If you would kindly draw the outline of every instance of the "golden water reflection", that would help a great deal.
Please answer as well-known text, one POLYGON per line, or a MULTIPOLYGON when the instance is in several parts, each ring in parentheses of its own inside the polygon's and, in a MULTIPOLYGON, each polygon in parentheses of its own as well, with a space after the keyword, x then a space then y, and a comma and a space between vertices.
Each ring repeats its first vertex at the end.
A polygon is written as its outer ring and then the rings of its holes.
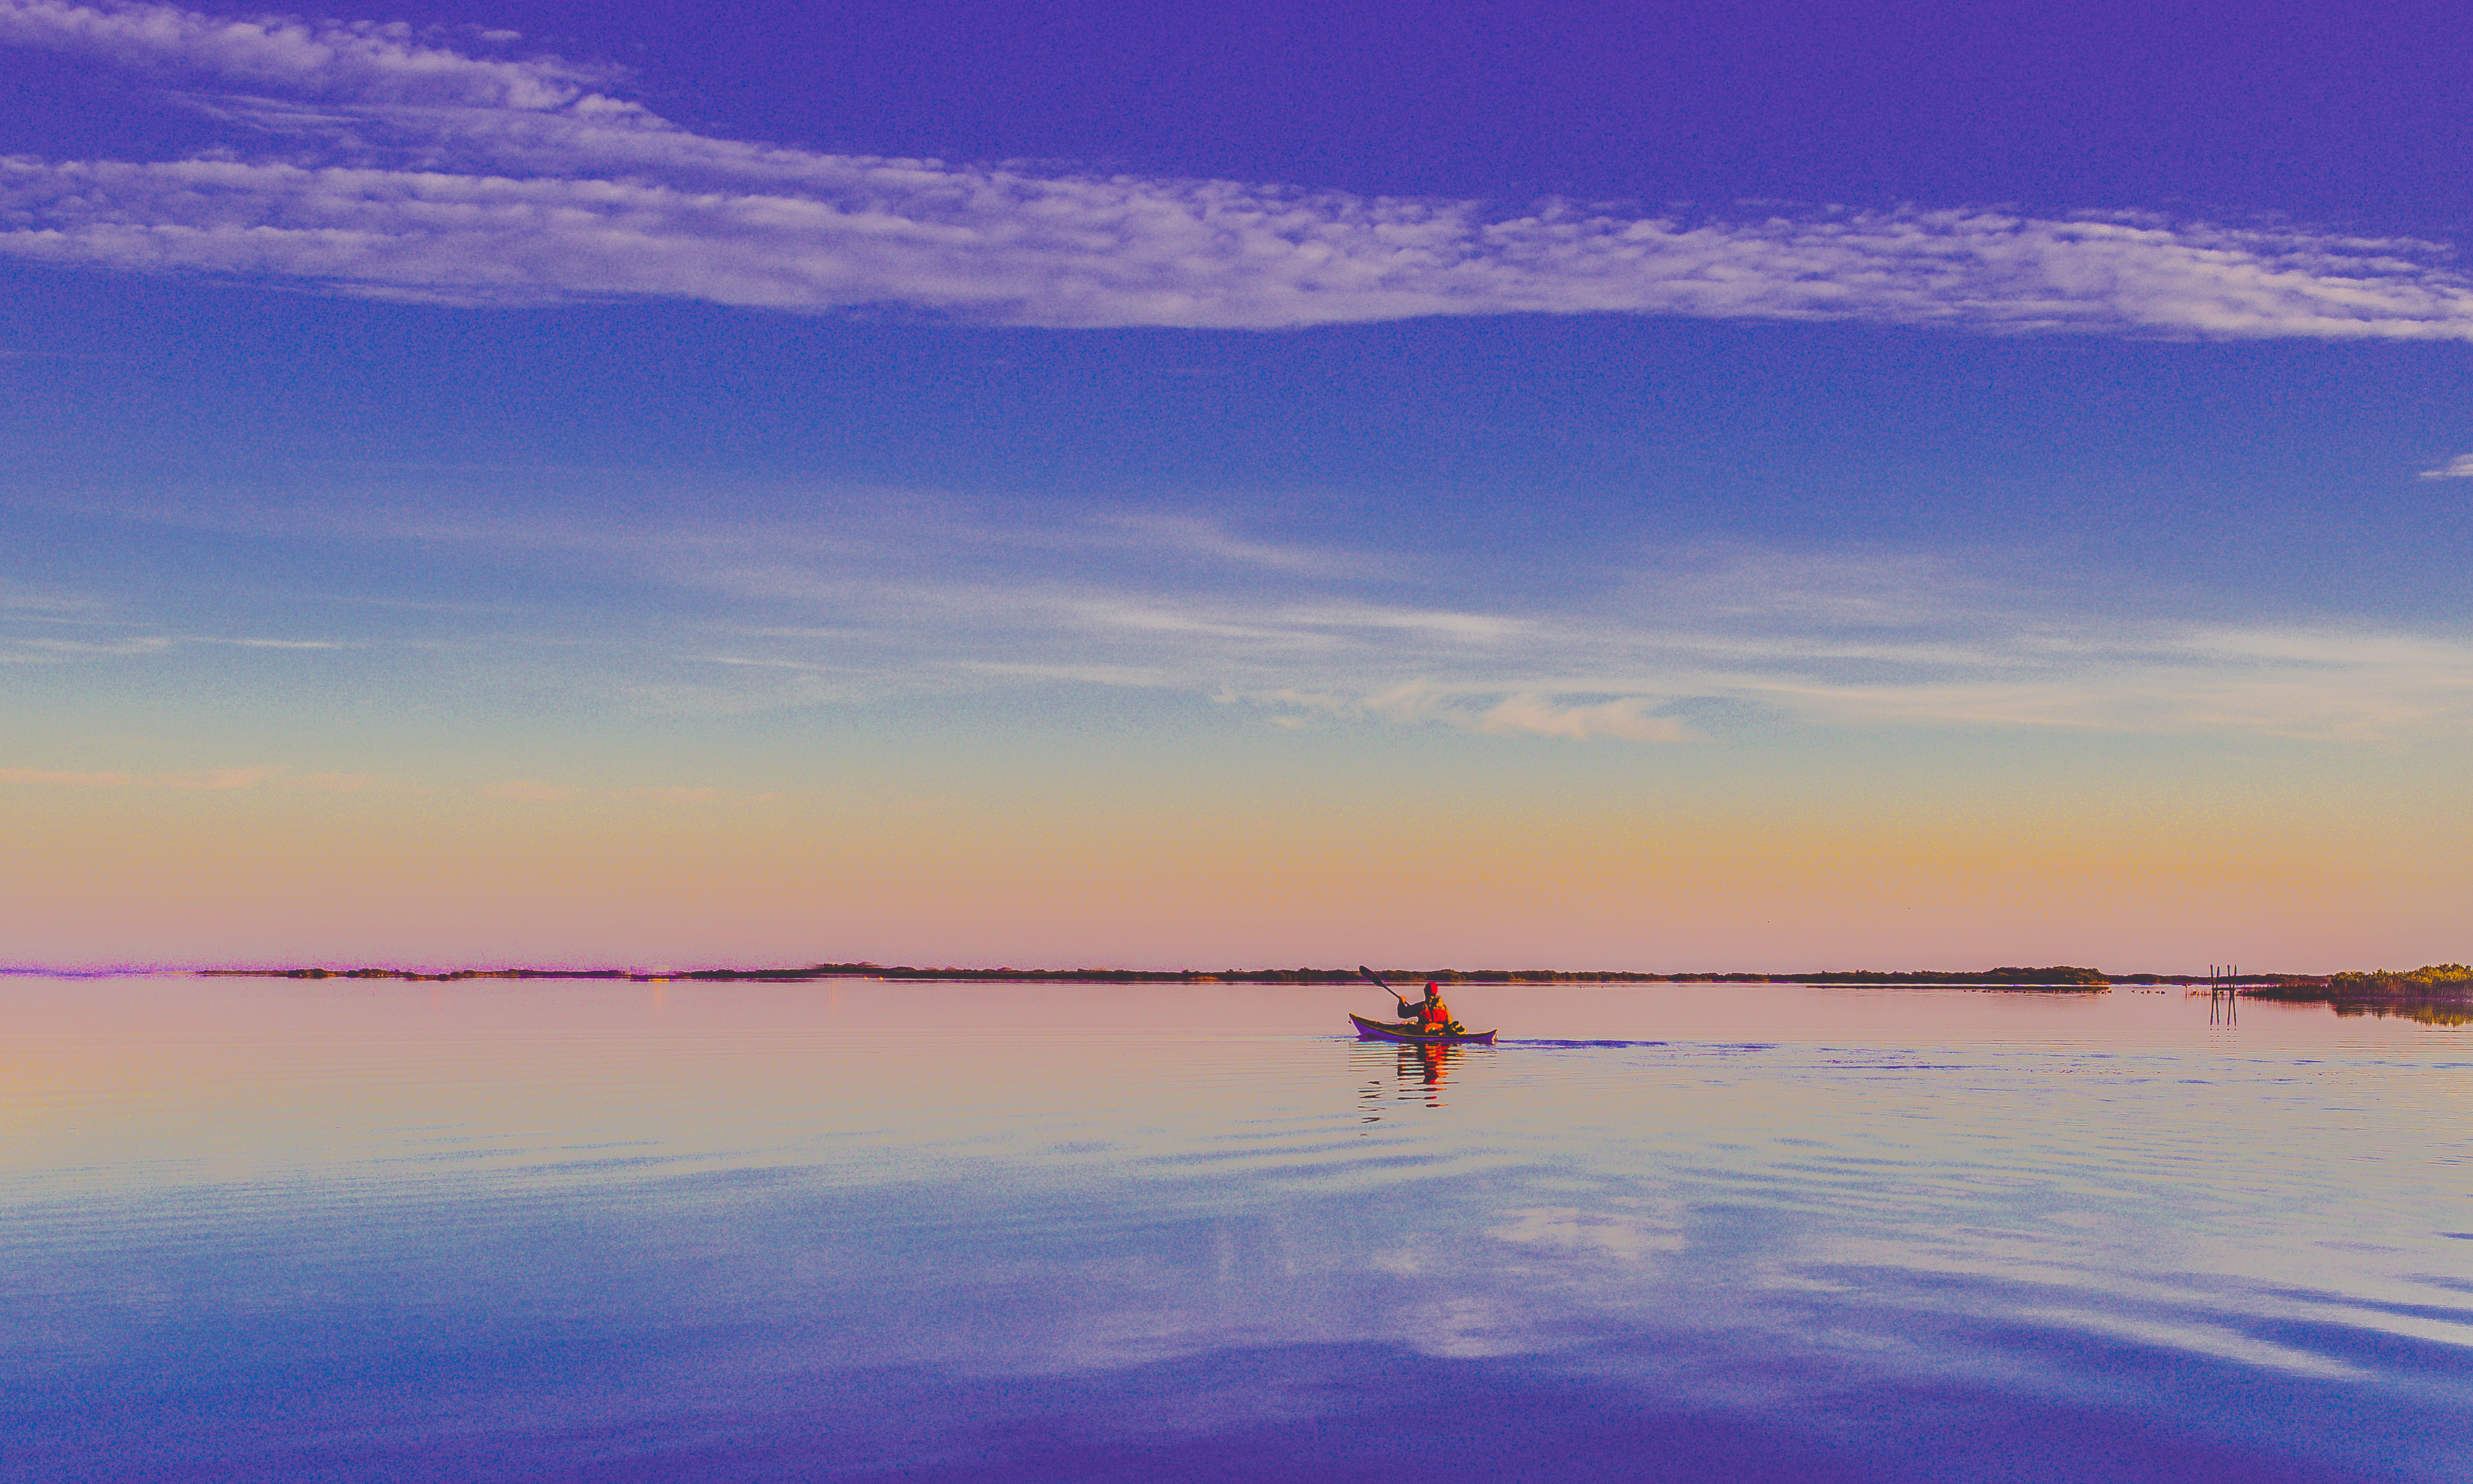
POLYGON ((1354 1063, 1360 1072, 1359 1096, 1366 1123, 1380 1120, 1385 1108, 1397 1105, 1414 1105, 1431 1108, 1446 1107, 1445 1089, 1454 1072, 1465 1067, 1471 1055, 1491 1055, 1494 1048, 1461 1043, 1367 1042, 1357 1048, 1354 1063))
POLYGON ((2473 1003, 2462 999, 2444 1000, 2381 1001, 2330 1001, 2330 1007, 2337 1016, 2349 1017, 2367 1016, 2372 1017, 2408 1019, 2420 1024, 2442 1027, 2461 1027, 2473 1024, 2473 1003))

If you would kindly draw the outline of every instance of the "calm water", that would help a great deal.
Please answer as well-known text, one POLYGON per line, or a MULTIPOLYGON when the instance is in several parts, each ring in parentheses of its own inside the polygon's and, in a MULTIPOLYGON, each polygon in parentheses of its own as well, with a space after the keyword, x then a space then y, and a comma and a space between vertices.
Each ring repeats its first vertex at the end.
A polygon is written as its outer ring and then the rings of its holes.
POLYGON ((1434 1059, 1333 1034, 1382 996, 1329 989, 424 984, 0 979, 0 1469, 7 1479, 956 1479, 2461 1480, 2473 1475, 2473 1033, 2254 1002, 2215 1027, 2205 998, 1709 986, 1462 989, 1453 1009, 1507 1040, 1434 1059))

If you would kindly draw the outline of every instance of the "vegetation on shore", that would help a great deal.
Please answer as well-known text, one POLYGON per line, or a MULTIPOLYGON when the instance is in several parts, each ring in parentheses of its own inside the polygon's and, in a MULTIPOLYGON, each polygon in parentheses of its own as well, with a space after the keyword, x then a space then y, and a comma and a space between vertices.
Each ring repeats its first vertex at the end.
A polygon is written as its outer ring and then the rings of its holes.
POLYGON ((2473 994, 2473 969, 2461 963, 2427 966, 2408 972, 2382 970, 2343 972, 2329 977, 2329 992, 2341 994, 2415 995, 2440 996, 2473 994))
POLYGON ((2338 1015, 2404 1018, 2434 1026, 2461 1027, 2473 1023, 2473 969, 2462 964, 2429 965, 2414 970, 2365 970, 2341 972, 2305 983, 2281 984, 2244 991, 2251 997, 2287 1002, 2324 1003, 2338 1015))
POLYGON ((2408 971, 2383 969, 2341 972, 2305 983, 2271 986, 2246 992, 2259 998, 2342 1001, 2353 1000, 2437 1000, 2473 998, 2473 969, 2454 963, 2428 966, 2408 971))

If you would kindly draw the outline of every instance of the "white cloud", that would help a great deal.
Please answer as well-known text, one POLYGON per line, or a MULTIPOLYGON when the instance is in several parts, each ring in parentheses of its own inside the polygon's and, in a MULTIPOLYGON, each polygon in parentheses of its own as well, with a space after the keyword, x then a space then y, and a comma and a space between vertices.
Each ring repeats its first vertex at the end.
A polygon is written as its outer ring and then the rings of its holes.
POLYGON ((2419 477, 2425 479, 2473 478, 2473 454, 2462 454, 2455 457, 2439 467, 2421 471, 2419 477))
MULTIPOLYGON (((520 109, 625 107, 598 97, 591 88, 617 80, 617 69, 581 66, 554 59, 496 60, 472 56, 422 37, 407 23, 308 21, 282 16, 211 17, 168 6, 138 4, 79 5, 54 0, 0 0, 0 39, 94 57, 121 65, 203 73, 229 82, 365 103, 386 102, 520 109)), ((474 40, 517 39, 511 32, 474 40)))
POLYGON ((400 25, 205 18, 166 7, 0 0, 0 40, 74 50, 126 66, 220 79, 227 92, 187 95, 231 130, 216 157, 151 161, 10 159, 0 165, 0 251, 35 260, 307 280, 348 292, 519 303, 583 296, 656 296, 809 311, 885 303, 1018 325, 1263 328, 1440 315, 1602 312, 2220 336, 2473 338, 2473 286, 2437 243, 2181 222, 2133 212, 2049 220, 1981 208, 1805 211, 1706 218, 1552 201, 1507 212, 1478 203, 1364 197, 1219 180, 1085 175, 811 152, 700 136, 610 95, 618 74, 557 60, 481 57, 400 25))

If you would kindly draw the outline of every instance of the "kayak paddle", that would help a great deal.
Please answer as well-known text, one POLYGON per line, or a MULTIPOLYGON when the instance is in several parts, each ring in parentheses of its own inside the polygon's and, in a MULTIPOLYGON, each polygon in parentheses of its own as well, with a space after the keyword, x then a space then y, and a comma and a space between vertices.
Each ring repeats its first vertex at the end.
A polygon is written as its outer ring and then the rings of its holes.
POLYGON ((1405 1019, 1409 1002, 1380 976, 1375 974, 1367 966, 1359 965, 1358 973, 1392 994, 1396 1001, 1403 1007, 1402 1014, 1405 1019))

